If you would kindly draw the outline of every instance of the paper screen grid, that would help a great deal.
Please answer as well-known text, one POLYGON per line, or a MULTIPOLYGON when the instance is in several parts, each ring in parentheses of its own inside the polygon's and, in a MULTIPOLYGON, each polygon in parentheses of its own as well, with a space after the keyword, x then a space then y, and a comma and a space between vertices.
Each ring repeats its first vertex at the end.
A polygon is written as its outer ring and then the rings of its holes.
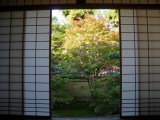
POLYGON ((38 10, 34 11, 26 11, 4 12, 0 12, 0 115, 25 115, 32 116, 30 115, 37 116, 50 116, 50 89, 49 91, 50 81, 50 10, 38 10))
POLYGON ((122 116, 152 116, 159 115, 160 113, 160 79, 159 81, 160 75, 160 38, 160 10, 141 10, 135 9, 131 10, 125 10, 120 10, 121 42, 121 82, 122 88, 121 111, 122 116))

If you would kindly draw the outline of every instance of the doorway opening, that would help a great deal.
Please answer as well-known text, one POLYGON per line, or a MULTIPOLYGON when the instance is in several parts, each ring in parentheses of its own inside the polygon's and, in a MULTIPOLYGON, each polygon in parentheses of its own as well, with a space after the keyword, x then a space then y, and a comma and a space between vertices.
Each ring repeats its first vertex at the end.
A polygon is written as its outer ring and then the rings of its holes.
POLYGON ((120 107, 120 56, 119 27, 119 23, 118 10, 100 9, 81 9, 77 10, 73 9, 69 9, 65 10, 52 10, 52 26, 51 59, 51 63, 52 83, 51 87, 52 109, 52 113, 54 117, 87 117, 113 115, 119 115, 120 107))

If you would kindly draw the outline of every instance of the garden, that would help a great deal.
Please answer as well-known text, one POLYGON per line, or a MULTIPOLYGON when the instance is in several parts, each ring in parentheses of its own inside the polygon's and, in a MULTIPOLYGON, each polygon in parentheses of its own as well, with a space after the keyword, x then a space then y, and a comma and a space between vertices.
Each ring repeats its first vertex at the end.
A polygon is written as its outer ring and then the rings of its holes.
POLYGON ((52 83, 51 87, 52 101, 52 108, 53 116, 60 117, 65 117, 69 116, 78 117, 95 116, 118 115, 120 108, 120 62, 119 29, 118 13, 117 10, 90 10, 86 9, 84 10, 78 9, 80 10, 59 10, 65 19, 65 22, 60 22, 57 16, 54 16, 54 12, 53 10, 52 27, 52 51, 51 55, 52 75, 52 83))

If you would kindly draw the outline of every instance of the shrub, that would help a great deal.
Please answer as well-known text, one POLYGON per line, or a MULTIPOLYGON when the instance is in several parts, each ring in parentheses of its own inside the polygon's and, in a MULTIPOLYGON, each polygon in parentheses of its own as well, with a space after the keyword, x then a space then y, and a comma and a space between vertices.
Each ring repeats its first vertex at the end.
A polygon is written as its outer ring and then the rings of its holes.
POLYGON ((92 86, 92 91, 94 98, 95 99, 92 99, 90 106, 91 107, 94 109, 95 113, 103 115, 109 114, 108 115, 114 114, 118 114, 119 112, 120 106, 119 108, 120 98, 120 77, 119 72, 116 72, 115 74, 103 77, 104 78, 99 79, 99 81, 94 83, 92 86))

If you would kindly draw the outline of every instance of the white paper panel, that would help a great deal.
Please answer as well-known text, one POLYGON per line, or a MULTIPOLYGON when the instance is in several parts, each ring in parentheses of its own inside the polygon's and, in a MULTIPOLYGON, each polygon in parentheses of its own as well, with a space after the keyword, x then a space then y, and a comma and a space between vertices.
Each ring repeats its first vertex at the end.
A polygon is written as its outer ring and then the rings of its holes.
POLYGON ((124 50, 125 48, 128 49, 126 48, 134 49, 134 46, 135 42, 133 41, 122 41, 122 46, 124 50))
POLYGON ((36 70, 37 74, 49 74, 49 67, 36 67, 36 70))
POLYGON ((17 5, 24 5, 24 1, 26 0, 17 0, 17 5))
POLYGON ((149 80, 149 75, 147 74, 142 74, 140 77, 141 82, 143 83, 144 82, 148 82, 149 80))
MULTIPOLYGON (((28 99, 32 101, 36 101, 32 99, 35 99, 35 92, 33 92, 25 91, 25 96, 23 97, 27 100, 28 99)), ((26 89, 27 89, 27 88, 26 87, 26 89)))
POLYGON ((26 19, 32 17, 36 17, 37 11, 27 11, 26 14, 26 19))
POLYGON ((35 57, 35 50, 26 50, 24 51, 24 55, 27 59, 27 57, 35 57))
POLYGON ((55 1, 52 0, 51 3, 52 4, 58 4, 58 0, 53 0, 55 1))
MULTIPOLYGON (((46 112, 37 112, 37 115, 40 116, 49 116, 50 114, 48 112, 44 113, 46 112)), ((45 110, 48 111, 50 109, 45 110)), ((41 109, 40 108, 40 110, 41 110, 41 109)), ((42 111, 43 111, 43 110, 42 109, 42 111)))
POLYGON ((4 58, 2 57, 6 58, 9 57, 9 51, 7 50, 5 51, 0 51, 0 57, 4 58))
POLYGON ((156 32, 154 33, 159 32, 160 32, 160 27, 158 26, 148 26, 148 31, 152 33, 152 32, 156 32))
POLYGON ((22 11, 14 11, 16 12, 12 12, 12 18, 23 18, 24 14, 24 12, 22 11))
MULTIPOLYGON (((42 11, 27 11, 26 14, 26 20, 25 39, 25 43, 24 58, 25 56, 24 65, 24 74, 25 74, 24 78, 25 84, 24 83, 25 93, 24 91, 25 100, 24 105, 25 103, 25 115, 31 115, 44 116, 48 116, 50 115, 49 96, 49 51, 50 47, 49 46, 50 26, 50 11, 44 11, 40 10, 42 11), (41 100, 40 102, 38 101, 41 100)), ((39 0, 38 2, 33 4, 39 4, 39 0)), ((45 1, 45 4, 47 4, 47 1, 45 1)))
MULTIPOLYGON (((41 17, 44 18, 45 17, 50 18, 50 11, 48 10, 39 10, 38 13, 38 17, 41 18, 41 17)), ((63 1, 64 0, 62 0, 62 1, 63 1)))
POLYGON ((34 0, 33 3, 35 5, 40 5, 41 4, 41 0, 34 0))
POLYGON ((10 39, 11 39, 12 42, 17 41, 22 42, 23 35, 21 34, 12 34, 10 39))
POLYGON ((5 114, 4 110, 9 110, 5 112, 8 113, 8 111, 10 111, 10 115, 22 115, 22 69, 22 49, 22 35, 19 35, 22 33, 23 29, 23 12, 19 12, 21 11, 17 12, 8 12, 0 13, 0 27, 1 31, 0 32, 0 57, 0 75, 1 73, 0 82, 0 90, 2 98, 4 98, 5 96, 6 100, 4 102, 3 100, 5 99, 0 99, 0 103, 1 105, 3 103, 7 105, 3 108, 0 107, 0 114, 5 114), (5 65, 7 67, 1 67, 5 65), (21 41, 19 42, 14 42, 16 41, 21 41), (18 35, 13 35, 13 34, 17 34, 18 35), (18 59, 16 58, 17 56, 18 58, 18 59), (6 104, 9 103, 11 104, 6 104))
POLYGON ((38 18, 37 23, 37 25, 49 25, 50 23, 50 18, 38 18))
POLYGON ((25 66, 35 66, 35 58, 26 58, 24 61, 25 66))
POLYGON ((22 50, 22 42, 12 42, 10 45, 10 49, 17 49, 22 50))
MULTIPOLYGON (((25 115, 30 115, 37 116, 35 115, 46 116, 50 116, 49 83, 49 53, 50 49, 49 45, 50 27, 50 11, 46 10, 40 11, 27 11, 25 21, 24 20, 24 11, 8 12, 1 12, 0 15, 0 114, 8 114, 8 110, 10 111, 10 115, 22 115, 22 104, 24 101, 24 106, 25 115), (6 106, 1 107, 3 102, 6 106), (22 102, 22 98, 24 94, 24 100, 22 102), (25 87, 23 92, 22 85, 25 87), (25 30, 24 27, 23 23, 25 23, 25 30), (10 104, 7 103, 10 102, 10 104)), ((24 5, 24 0, 13 0, 9 1, 9 5, 24 5)), ((26 3, 31 4, 40 4, 42 1, 32 1, 27 0, 26 3)), ((49 1, 43 1, 44 4, 48 4, 49 1)), ((4 5, 7 3, 3 1, 0 2, 4 5)))
POLYGON ((31 83, 35 82, 35 75, 24 75, 24 81, 25 83, 29 82, 33 82, 31 83))
POLYGON ((1 12, 0 17, 1 18, 11 18, 11 12, 1 12))
POLYGON ((49 68, 49 59, 47 58, 40 58, 36 60, 36 66, 48 66, 49 68))
POLYGON ((121 33, 121 37, 123 41, 129 41, 130 39, 130 41, 134 40, 134 34, 130 33, 121 33))
POLYGON ((67 4, 67 0, 59 0, 59 4, 67 4))
POLYGON ((135 74, 135 67, 133 66, 123 66, 122 71, 124 74, 135 74))
POLYGON ((17 57, 21 58, 22 56, 22 51, 20 50, 13 50, 11 51, 10 52, 10 57, 14 57, 12 58, 17 57))
POLYGON ((36 35, 34 34, 25 34, 25 40, 28 41, 35 41, 36 39, 36 35))
POLYGON ((122 78, 124 83, 132 83, 132 85, 135 81, 135 75, 123 75, 122 78))
POLYGON ((31 49, 35 49, 36 45, 35 47, 35 42, 26 42, 25 45, 25 49, 28 49, 26 50, 31 49))
POLYGON ((126 24, 133 24, 133 17, 122 17, 121 20, 121 25, 126 24))
POLYGON ((23 83, 22 82, 22 78, 21 74, 19 75, 11 75, 10 77, 10 81, 14 83, 15 82, 23 83))
POLYGON ((38 105, 39 104, 44 103, 45 104, 49 104, 49 101, 44 99, 42 101, 41 99, 36 101, 38 105))
POLYGON ((11 83, 11 84, 10 90, 13 91, 11 90, 15 91, 14 90, 20 91, 18 90, 22 90, 22 84, 20 83, 11 83))
POLYGON ((120 16, 123 17, 123 16, 128 17, 133 17, 133 10, 125 10, 121 9, 120 12, 120 16))
POLYGON ((33 111, 35 111, 35 108, 31 110, 29 109, 31 108, 25 108, 25 112, 26 110, 25 115, 28 116, 35 116, 36 114, 37 113, 33 111), (30 111, 31 111, 31 112, 30 113, 30 111))
POLYGON ((27 27, 29 25, 36 25, 36 18, 28 18, 26 19, 26 23, 27 27))
POLYGON ((129 83, 123 83, 122 90, 123 91, 134 91, 135 89, 135 84, 131 83, 133 84, 129 83))
MULTIPOLYGON (((76 2, 76 0, 11 0, 7 1, 5 0, 1 0, 1 1, 0 5, 3 6, 15 6, 19 5, 17 6, 32 5, 42 5, 57 4, 75 4, 76 2)), ((86 0, 86 3, 89 4, 105 3, 108 4, 159 4, 160 2, 157 0, 147 0, 149 1, 143 0, 86 0)))
POLYGON ((38 102, 38 99, 43 99, 41 100, 45 99, 44 100, 49 98, 49 92, 38 92, 37 91, 36 96, 38 102))
POLYGON ((133 65, 135 64, 135 60, 131 58, 122 58, 122 65, 126 66, 133 65))
POLYGON ((49 76, 47 75, 37 75, 36 77, 36 81, 39 83, 49 83, 49 76))
POLYGON ((35 91, 35 83, 25 83, 25 85, 24 90, 27 91, 27 90, 30 91, 35 91))
POLYGON ((1 37, 0 42, 9 42, 9 38, 11 38, 7 35, 0 35, 0 39, 1 37))
POLYGON ((44 57, 44 58, 48 57, 49 59, 49 53, 48 55, 49 51, 50 50, 37 50, 36 54, 38 58, 39 57, 44 57))
POLYGON ((30 75, 35 74, 35 67, 24 67, 24 74, 27 74, 25 75, 30 74, 32 74, 30 75))
POLYGON ((37 86, 36 87, 36 91, 40 91, 49 92, 49 84, 43 84, 45 83, 39 84, 40 83, 36 84, 37 86))
POLYGON ((122 50, 122 57, 134 57, 134 50, 122 50))
POLYGON ((1 80, 2 84, 4 82, 8 82, 9 80, 9 76, 7 75, 0 75, 1 80))
POLYGON ((152 58, 156 57, 160 57, 160 50, 150 50, 149 53, 150 57, 154 57, 152 58))
POLYGON ((9 92, 7 91, 0 91, 1 96, 0 97, 1 98, 6 98, 8 101, 9 92))
POLYGON ((13 1, 10 0, 9 3, 10 6, 16 5, 16 0, 11 0, 13 1))
POLYGON ((7 90, 5 91, 9 90, 9 83, 1 83, 0 86, 0 90, 7 90))
POLYGON ((10 67, 10 73, 13 74, 22 74, 22 68, 20 67, 10 67))
MULTIPOLYGON (((22 93, 21 95, 19 91, 10 91, 10 98, 13 99, 19 99, 19 97, 22 101, 22 93)), ((21 112, 21 111, 20 110, 20 112, 21 112)))
POLYGON ((22 34, 23 32, 23 27, 11 27, 11 33, 14 34, 22 34))
POLYGON ((31 107, 35 108, 36 107, 35 104, 25 104, 25 107, 31 107))
POLYGON ((49 35, 47 34, 37 34, 37 40, 40 41, 48 41, 49 39, 49 35))
POLYGON ((38 42, 37 45, 37 49, 48 49, 49 47, 49 42, 38 42))
POLYGON ((50 26, 38 26, 37 29, 37 33, 48 33, 49 35, 50 26))
POLYGON ((13 19, 11 24, 14 26, 23 26, 23 19, 13 19))
POLYGON ((127 32, 131 33, 132 31, 134 34, 134 26, 132 25, 122 25, 121 28, 121 32, 125 32, 123 33, 127 32))
MULTIPOLYGON (((139 110, 135 108, 139 106, 135 103, 140 101, 136 101, 134 100, 138 100, 138 91, 137 93, 138 87, 138 82, 137 84, 139 78, 138 77, 138 58, 134 58, 137 57, 138 57, 138 50, 134 50, 137 48, 138 44, 138 42, 136 42, 137 38, 136 32, 136 27, 134 26, 136 23, 136 18, 133 17, 133 14, 135 17, 135 11, 131 10, 121 10, 120 12, 121 18, 120 16, 121 22, 121 36, 122 43, 121 41, 122 47, 122 72, 121 70, 122 74, 122 116, 132 116, 136 114, 138 114, 139 113, 134 111, 138 110, 137 111, 139 110), (133 103, 129 103, 129 101, 133 101, 133 103)), ((122 2, 126 3, 129 1, 124 1, 122 2)))
POLYGON ((50 4, 50 0, 42 0, 42 4, 50 4))
MULTIPOLYGON (((160 63, 159 60, 160 56, 159 52, 160 53, 159 49, 160 47, 159 43, 160 41, 159 36, 160 30, 159 23, 160 25, 159 18, 160 14, 159 10, 138 10, 135 12, 131 12, 131 10, 122 10, 121 13, 121 18, 123 24, 121 28, 126 30, 122 30, 122 38, 121 36, 122 42, 122 58, 122 71, 122 98, 128 99, 124 97, 126 96, 124 95, 129 96, 129 98, 135 100, 139 98, 139 101, 137 101, 130 106, 127 103, 127 101, 122 101, 125 103, 122 108, 122 116, 131 116, 133 113, 133 116, 138 115, 158 115, 160 108, 155 106, 159 106, 160 100, 159 96, 160 90, 159 88, 160 82, 159 83, 160 71, 159 67, 160 63), (130 25, 132 24, 131 19, 129 20, 131 21, 124 21, 128 18, 126 17, 122 17, 126 15, 129 19, 131 16, 137 16, 137 18, 133 21, 133 25, 130 25), (140 111, 140 114, 133 112, 136 110, 140 111), (135 90, 139 90, 138 93, 134 92, 135 90), (134 83, 129 83, 131 79, 134 83), (141 106, 138 107, 136 103, 137 103, 141 106), (131 27, 130 28, 126 28, 126 26, 131 27), (135 42, 136 40, 140 40, 137 42, 135 42), (127 52, 127 46, 129 50, 127 52), (130 54, 134 55, 136 56, 131 56, 130 54), (131 39, 133 42, 131 42, 130 43, 131 39), (131 60, 131 59, 135 59, 136 60, 131 60), (136 109, 137 106, 139 109, 136 109), (135 31, 131 30, 136 30, 136 33, 135 31), (133 64, 135 61, 135 65, 133 64), (131 67, 135 67, 134 69, 131 67), (134 95, 135 93, 135 97, 134 99, 134 95), (124 28, 125 23, 126 25, 124 28), (133 48, 135 49, 132 51, 133 48), (132 71, 135 71, 135 73, 133 72, 132 71), (131 72, 134 74, 130 75, 132 73, 131 72), (127 92, 125 91, 130 90, 127 92), (139 97, 136 96, 139 95, 139 97)), ((141 3, 145 3, 147 1, 141 1, 141 3)), ((149 1, 149 3, 152 3, 156 1, 154 1, 149 1)))
POLYGON ((1 43, 0 46, 0 50, 8 50, 9 48, 9 43, 1 43))
POLYGON ((36 33, 36 26, 26 26, 26 31, 25 29, 26 33, 36 33))
POLYGON ((0 34, 10 34, 10 27, 0 27, 0 34))
POLYGON ((8 74, 9 72, 9 67, 1 67, 0 69, 0 73, 3 75, 4 74, 8 74))
MULTIPOLYGON (((149 10, 146 12, 149 17, 155 17, 159 17, 160 13, 159 15, 159 10, 149 10)), ((158 19, 160 18, 156 18, 158 19)), ((153 20, 152 22, 154 22, 153 20)), ((156 0, 153 0, 154 1, 156 0)), ((145 15, 146 17, 146 14, 145 15)), ((149 19, 150 19, 151 18, 149 18, 149 19)), ((151 0, 150 0, 150 1, 151 1, 151 0)))
POLYGON ((10 22, 11 23, 9 19, 1 19, 0 22, 0 26, 10 26, 10 22))

